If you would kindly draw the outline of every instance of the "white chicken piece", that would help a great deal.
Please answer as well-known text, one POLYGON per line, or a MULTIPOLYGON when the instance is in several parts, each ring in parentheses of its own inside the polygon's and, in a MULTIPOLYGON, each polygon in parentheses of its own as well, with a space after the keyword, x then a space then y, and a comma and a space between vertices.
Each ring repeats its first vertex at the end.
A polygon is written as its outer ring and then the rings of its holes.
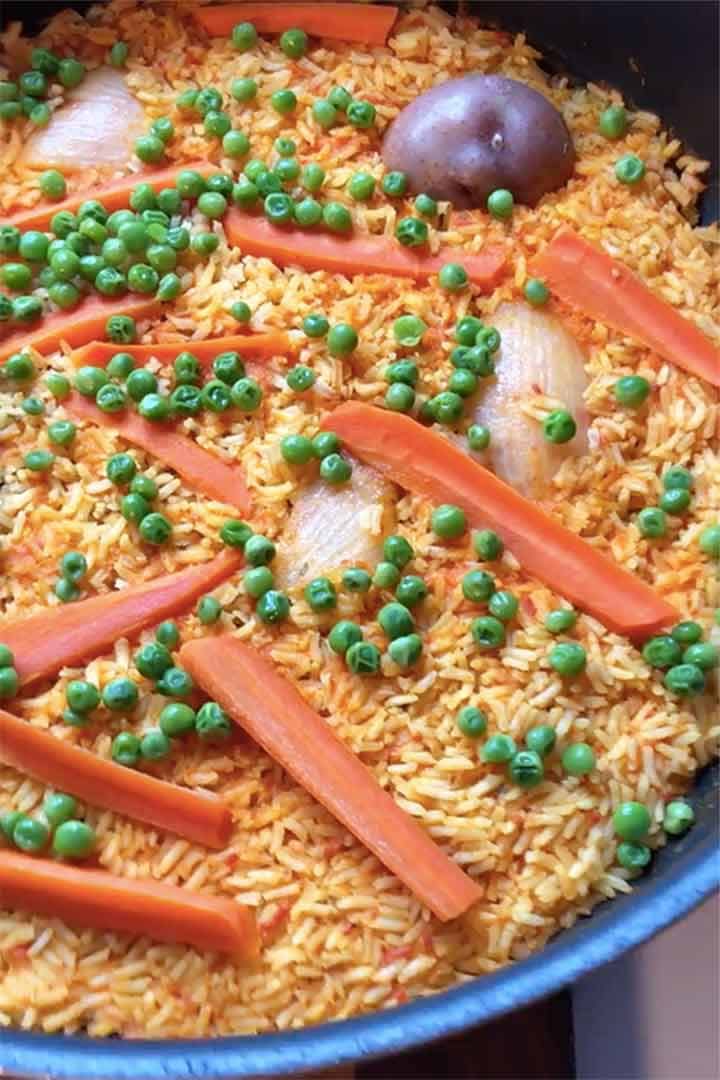
POLYGON ((102 67, 90 72, 77 88, 68 93, 65 104, 54 112, 48 125, 31 136, 23 150, 23 162, 34 167, 57 167, 69 171, 98 166, 122 167, 127 164, 132 154, 135 141, 145 128, 145 116, 143 108, 128 88, 125 76, 120 72, 108 67, 102 67))
POLYGON ((390 529, 393 487, 374 470, 353 461, 353 470, 350 482, 340 487, 333 487, 319 478, 300 493, 293 507, 280 542, 274 567, 280 587, 291 588, 301 586, 316 577, 357 564, 374 566, 382 557, 383 538, 390 529))
POLYGON ((503 480, 527 497, 543 497, 560 464, 568 457, 582 455, 588 451, 588 416, 582 395, 589 383, 585 372, 583 355, 577 343, 556 318, 522 303, 505 303, 490 321, 501 335, 501 346, 495 357, 496 376, 481 386, 472 421, 487 426, 491 433, 490 449, 483 455, 483 461, 503 480), (522 404, 541 395, 558 399, 576 420, 577 432, 573 439, 563 444, 553 444, 545 439, 541 421, 522 412, 522 404))

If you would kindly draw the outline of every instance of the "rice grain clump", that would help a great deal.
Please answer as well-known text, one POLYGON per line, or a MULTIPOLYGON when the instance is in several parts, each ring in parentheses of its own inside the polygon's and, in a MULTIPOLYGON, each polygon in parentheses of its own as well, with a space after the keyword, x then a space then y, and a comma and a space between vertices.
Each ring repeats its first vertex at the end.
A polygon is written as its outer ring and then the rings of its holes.
MULTIPOLYGON (((96 830, 98 863, 117 874, 155 879, 234 899, 256 910, 263 941, 261 960, 250 970, 216 954, 79 928, 17 912, 0 912, 0 1023, 31 1029, 154 1038, 242 1034, 291 1029, 389 1006, 460 983, 530 954, 601 901, 630 890, 631 872, 619 866, 611 813, 622 800, 640 801, 651 811, 650 847, 664 844, 663 810, 712 756, 719 731, 716 674, 708 673, 706 694, 674 697, 636 647, 584 614, 560 640, 545 628, 544 618, 563 602, 506 553, 486 567, 520 602, 500 650, 480 651, 469 632, 478 608, 463 596, 461 578, 479 565, 468 536, 449 545, 433 534, 428 501, 395 489, 362 522, 370 538, 390 528, 408 538, 415 555, 405 572, 423 577, 430 594, 414 612, 425 643, 421 662, 405 671, 385 657, 380 677, 359 679, 329 647, 326 634, 334 619, 353 619, 380 646, 377 610, 391 595, 340 590, 333 620, 309 607, 300 584, 291 590, 292 614, 279 630, 260 622, 238 575, 216 590, 222 627, 267 652, 395 799, 483 889, 483 900, 465 917, 444 926, 272 760, 244 737, 214 748, 191 737, 151 767, 155 775, 222 796, 234 814, 233 838, 217 853, 88 806, 84 818, 96 830), (518 747, 538 724, 554 726, 559 748, 582 741, 593 746, 596 768, 581 777, 563 771, 558 751, 547 758, 543 783, 527 789, 510 782, 504 765, 487 764, 455 719, 467 704, 483 709, 490 733, 511 735, 518 747), (580 642, 588 658, 584 675, 564 680, 547 661, 556 640, 580 642)), ((390 236, 413 202, 381 197, 380 132, 415 95, 448 78, 474 71, 507 75, 540 90, 561 112, 576 142, 577 168, 567 187, 502 222, 480 211, 442 212, 430 241, 473 253, 494 242, 507 250, 512 271, 489 296, 468 288, 454 293, 383 275, 305 273, 228 247, 221 219, 208 225, 220 241, 215 253, 184 271, 185 290, 160 318, 139 323, 142 342, 185 342, 237 331, 228 307, 240 298, 251 307, 251 330, 290 329, 298 362, 317 373, 312 393, 294 393, 286 384, 287 357, 268 364, 262 403, 252 414, 212 413, 182 421, 189 436, 243 468, 254 498, 252 528, 280 542, 292 503, 314 475, 283 460, 280 445, 287 434, 314 436, 326 412, 348 397, 382 405, 387 364, 407 355, 392 336, 399 315, 419 315, 428 329, 414 354, 423 398, 446 389, 455 323, 470 312, 491 323, 498 306, 521 299, 533 255, 567 224, 618 258, 715 342, 720 342, 718 230, 692 227, 704 168, 648 112, 633 113, 627 133, 612 142, 597 132, 597 114, 620 98, 605 89, 546 79, 528 42, 429 7, 402 14, 384 49, 313 40, 305 57, 289 61, 271 37, 240 53, 225 38, 202 40, 188 7, 115 1, 81 15, 65 11, 52 21, 37 43, 97 67, 117 39, 128 44, 127 81, 150 122, 171 115, 176 133, 165 149, 170 162, 210 159, 229 172, 239 167, 173 103, 187 87, 217 86, 235 127, 249 135, 252 157, 275 161, 277 136, 292 136, 301 165, 316 161, 327 173, 322 196, 350 207, 356 231, 390 236), (339 125, 324 131, 312 118, 312 104, 337 85, 377 107, 377 131, 339 125), (330 355, 325 341, 301 334, 303 318, 316 312, 356 328, 360 344, 348 359, 330 355), (613 164, 626 152, 641 157, 648 171, 640 189, 616 182, 613 164), (354 202, 345 187, 358 170, 376 178, 376 197, 354 202), (236 102, 229 90, 237 78, 255 78, 259 93, 251 103, 236 102), (292 116, 271 107, 271 94, 286 87, 298 96, 292 116)), ((713 565, 697 544, 702 530, 717 519, 720 493, 718 392, 633 341, 552 301, 586 356, 589 453, 566 458, 542 504, 569 528, 649 584, 681 613, 711 631, 720 593, 713 565), (667 467, 685 465, 694 478, 692 505, 658 540, 641 535, 637 511, 658 504, 667 467), (643 374, 654 388, 643 410, 618 408, 612 386, 628 374, 643 374)), ((128 447, 108 429, 85 425, 44 475, 23 464, 29 450, 49 447, 46 423, 67 417, 40 377, 31 390, 46 406, 44 419, 22 409, 27 390, 4 379, 0 396, 2 578, 0 596, 4 623, 58 602, 52 591, 61 555, 78 548, 88 561, 83 588, 91 595, 198 563, 216 553, 227 507, 200 497, 152 456, 133 451, 139 470, 155 480, 163 512, 174 526, 170 545, 145 546, 119 511, 120 494, 104 473, 109 456, 128 447)), ((107 757, 116 732, 154 727, 166 700, 144 679, 140 706, 129 725, 114 714, 80 729, 61 722, 68 682, 82 678, 100 687, 131 670, 137 643, 119 639, 114 650, 16 703, 24 720, 107 757)), ((37 174, 21 158, 29 121, 1 127, 0 215, 38 201, 37 174)), ((0 809, 38 812, 45 788, 0 766, 0 809)), ((68 347, 35 359, 39 370, 73 373, 68 347)), ((108 176, 93 168, 71 174, 70 190, 89 191, 108 176)), ((192 613, 179 620, 183 640, 208 631, 192 613)), ((29 45, 11 25, 1 39, 9 56, 29 45)), ((171 385, 171 369, 152 361, 162 390, 171 385)), ((195 232, 208 226, 197 211, 186 223, 195 232)))

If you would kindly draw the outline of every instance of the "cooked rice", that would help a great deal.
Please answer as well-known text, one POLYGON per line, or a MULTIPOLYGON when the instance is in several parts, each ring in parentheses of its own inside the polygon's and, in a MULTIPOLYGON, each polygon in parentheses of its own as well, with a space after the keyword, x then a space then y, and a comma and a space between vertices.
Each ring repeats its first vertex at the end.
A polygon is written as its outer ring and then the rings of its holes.
MULTIPOLYGON (((413 567, 432 587, 421 616, 427 649, 416 672, 362 681, 329 652, 320 630, 328 625, 296 595, 291 622, 276 632, 257 622, 237 578, 215 592, 226 608, 220 623, 270 653, 389 792, 483 888, 484 900, 468 917, 443 926, 274 762, 247 740, 219 750, 186 743, 152 770, 166 778, 219 793, 236 817, 231 844, 219 854, 90 807, 85 814, 97 831, 100 864, 127 876, 147 876, 231 897, 256 909, 264 941, 263 957, 252 971, 213 954, 69 926, 19 913, 0 914, 0 1023, 44 1030, 159 1037, 265 1032, 337 1019, 443 989, 526 956, 604 899, 629 890, 629 872, 618 867, 610 815, 618 801, 638 798, 651 808, 651 846, 663 845, 662 808, 709 758, 719 730, 715 677, 704 696, 684 703, 666 692, 637 649, 588 616, 579 617, 576 635, 588 652, 587 677, 566 684, 549 669, 543 615, 560 601, 506 554, 493 572, 522 599, 519 616, 500 654, 478 654, 469 635, 470 612, 457 582, 474 561, 469 548, 437 545, 429 528, 429 503, 405 494, 396 504, 397 526, 417 551, 413 567), (589 778, 572 779, 555 766, 539 789, 523 792, 484 764, 453 721, 457 709, 472 701, 488 711, 491 727, 520 739, 537 722, 554 724, 560 738, 591 741, 599 763, 589 778)), ((433 344, 421 354, 423 386, 434 393, 447 381, 452 326, 468 309, 488 316, 522 287, 530 257, 565 223, 619 257, 714 340, 720 341, 717 231, 692 228, 704 167, 647 112, 635 112, 626 138, 612 143, 597 135, 597 112, 619 96, 596 85, 573 87, 544 75, 528 42, 431 9, 403 14, 387 48, 368 51, 322 41, 303 60, 289 62, 269 40, 241 56, 222 38, 206 47, 180 5, 149 5, 117 0, 86 15, 63 12, 39 39, 97 65, 117 37, 130 43, 129 82, 151 119, 171 112, 174 99, 190 82, 228 90, 235 76, 259 75, 259 104, 248 110, 228 97, 235 126, 248 128, 255 156, 267 156, 279 131, 293 132, 300 161, 318 160, 328 172, 328 189, 342 202, 347 177, 358 167, 382 177, 379 139, 363 131, 320 132, 309 116, 312 101, 338 83, 376 104, 381 128, 423 89, 466 71, 501 72, 539 89, 564 113, 579 154, 575 180, 532 210, 517 208, 509 225, 479 213, 458 213, 437 240, 472 251, 509 237, 514 273, 490 297, 454 296, 381 275, 356 277, 278 269, 265 259, 244 258, 222 242, 215 256, 189 273, 190 287, 157 326, 144 325, 144 341, 205 337, 229 330, 228 303, 242 296, 254 310, 252 329, 296 327, 313 310, 358 327, 361 343, 351 364, 325 357, 323 344, 299 337, 299 358, 317 368, 324 394, 313 404, 294 398, 278 376, 258 415, 235 422, 208 414, 185 428, 244 467, 257 501, 252 525, 277 537, 299 484, 276 450, 285 432, 315 433, 323 411, 350 396, 381 402, 384 366, 395 357, 392 320, 404 311, 423 315, 433 344), (646 161, 647 179, 639 191, 616 183, 612 167, 619 154, 632 151, 646 161), (279 118, 267 104, 272 90, 288 85, 299 95, 296 119, 279 118)), ((562 522, 639 576, 707 630, 720 600, 718 583, 696 541, 720 505, 718 393, 625 337, 556 305, 588 353, 592 454, 563 464, 547 503, 562 522), (666 464, 687 464, 696 479, 692 510, 660 542, 643 540, 633 520, 636 509, 657 501, 666 464), (642 372, 657 386, 646 416, 615 410, 610 389, 619 374, 642 372)), ((105 429, 85 427, 45 480, 22 467, 23 453, 46 443, 45 423, 21 412, 22 391, 1 396, 3 574, 0 595, 7 621, 56 602, 52 589, 59 555, 76 546, 89 558, 88 591, 95 593, 205 559, 217 550, 226 508, 197 497, 155 460, 135 455, 157 481, 175 530, 172 547, 151 553, 140 547, 118 510, 118 493, 104 478, 104 461, 123 444, 105 429)), ((129 670, 135 644, 119 640, 114 651, 81 669, 65 669, 50 688, 17 704, 26 720, 106 756, 121 721, 111 716, 83 731, 61 723, 66 682, 80 676, 98 684, 129 670)), ((36 177, 17 163, 26 127, 20 123, 2 130, 0 210, 37 200, 36 177)), ((8 768, 0 768, 1 808, 37 811, 44 788, 8 768)), ((174 116, 178 132, 168 151, 174 161, 217 154, 198 128, 174 116)), ((352 206, 357 230, 391 234, 400 207, 352 206)), ((355 618, 373 636, 371 602, 342 592, 338 616, 355 618)), ((164 701, 146 686, 133 728, 152 726, 164 701)), ((72 178, 72 189, 89 189, 98 177, 91 171, 72 178)), ((67 349, 38 363, 68 371, 67 349)), ((37 380, 50 420, 65 416, 37 380)), ((3 35, 10 55, 23 48, 15 26, 3 35)), ((205 632, 192 614, 181 621, 184 637, 205 632)))

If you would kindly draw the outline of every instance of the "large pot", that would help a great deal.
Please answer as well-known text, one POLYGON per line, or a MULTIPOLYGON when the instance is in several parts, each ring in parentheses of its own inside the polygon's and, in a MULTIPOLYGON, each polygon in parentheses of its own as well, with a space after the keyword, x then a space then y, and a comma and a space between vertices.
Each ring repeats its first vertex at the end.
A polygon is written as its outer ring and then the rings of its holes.
MULTIPOLYGON (((684 838, 672 842, 654 858, 651 869, 629 894, 599 907, 533 957, 459 988, 359 1019, 320 1025, 291 1033, 198 1040, 140 1041, 97 1040, 79 1036, 58 1037, 6 1029, 0 1035, 0 1070, 15 1077, 92 1078, 233 1078, 316 1070, 349 1061, 396 1052, 485 1021, 553 992, 641 943, 688 913, 720 884, 720 857, 717 844, 719 772, 717 765, 703 771, 691 795, 698 823, 684 838)), ((607 82, 620 88, 633 104, 657 112, 695 152, 713 162, 711 184, 701 207, 705 224, 718 216, 718 165, 720 161, 717 87, 719 74, 716 6, 701 0, 668 0, 659 6, 637 0, 558 0, 554 3, 475 0, 467 5, 482 19, 511 31, 523 30, 547 57, 547 65, 585 81, 607 82)), ((22 19, 30 32, 63 3, 20 0, 3 0, 0 20, 22 19)))

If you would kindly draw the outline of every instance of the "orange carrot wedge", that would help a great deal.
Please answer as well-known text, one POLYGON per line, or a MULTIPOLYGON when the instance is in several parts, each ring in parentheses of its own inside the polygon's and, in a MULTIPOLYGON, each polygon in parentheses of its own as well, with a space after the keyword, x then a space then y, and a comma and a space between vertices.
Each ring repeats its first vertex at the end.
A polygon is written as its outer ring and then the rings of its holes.
POLYGON ((73 392, 63 403, 69 414, 74 417, 114 431, 125 440, 158 458, 180 475, 188 485, 212 499, 232 505, 242 513, 249 512, 251 499, 240 466, 228 463, 201 447, 189 437, 176 430, 172 424, 149 421, 128 409, 121 413, 111 414, 103 413, 93 401, 73 392))
POLYGON ((284 2, 247 2, 194 8, 193 13, 196 20, 210 36, 228 36, 237 22, 250 21, 260 33, 281 33, 288 29, 299 28, 311 34, 336 40, 383 46, 397 16, 398 7, 350 3, 285 3, 284 2))
POLYGON ((93 341, 74 352, 72 358, 76 366, 92 365, 105 367, 111 358, 119 351, 127 352, 142 364, 153 357, 165 363, 171 363, 181 351, 190 351, 207 368, 218 354, 227 351, 238 351, 242 356, 262 359, 285 355, 294 351, 288 335, 280 330, 260 333, 228 336, 210 339, 158 343, 152 344, 120 345, 104 341, 93 341))
POLYGON ((90 928, 150 937, 159 941, 191 945, 202 951, 220 951, 239 959, 252 959, 259 954, 259 940, 253 914, 249 909, 229 900, 146 879, 124 878, 102 870, 84 868, 9 851, 0 851, 0 907, 56 918, 82 929, 90 928))
POLYGON ((61 310, 45 316, 30 328, 16 330, 0 338, 0 362, 14 353, 31 348, 41 353, 47 353, 59 347, 60 343, 64 342, 73 347, 82 345, 95 338, 104 336, 106 323, 112 315, 126 314, 140 320, 160 310, 160 303, 153 298, 132 295, 119 299, 105 299, 95 295, 84 300, 74 309, 67 311, 61 310))
POLYGON ((346 238, 324 233, 276 227, 262 217, 253 216, 233 208, 225 216, 225 231, 230 244, 239 248, 243 254, 269 258, 279 266, 294 265, 310 271, 324 270, 349 276, 364 274, 386 274, 425 282, 449 261, 461 263, 472 282, 486 289, 494 287, 503 276, 506 260, 501 248, 491 246, 479 254, 471 255, 455 249, 445 249, 436 254, 417 254, 401 245, 393 238, 354 234, 346 238))
POLYGON ((657 296, 623 264, 589 243, 572 230, 563 228, 534 261, 534 270, 562 300, 581 309, 585 314, 635 339, 656 352, 664 359, 720 388, 720 352, 700 330, 668 303, 657 296))
POLYGON ((334 410, 325 420, 322 426, 338 434, 348 450, 401 486, 439 503, 451 503, 464 509, 469 525, 495 529, 522 567, 616 632, 634 638, 644 638, 678 618, 677 612, 641 580, 630 574, 496 477, 445 438, 404 415, 359 403, 347 403, 334 410))
POLYGON ((326 722, 307 704, 294 686, 262 655, 229 635, 190 641, 180 650, 180 661, 207 693, 302 786, 371 850, 439 919, 446 920, 459 916, 483 896, 480 887, 449 859, 420 826, 380 787, 370 772, 338 738, 326 722))
POLYGON ((226 550, 208 562, 134 586, 48 609, 15 622, 4 623, 0 628, 0 641, 8 645, 14 656, 14 665, 23 686, 56 674, 62 667, 77 664, 112 648, 118 638, 137 636, 143 629, 186 611, 195 600, 233 575, 242 563, 242 553, 226 550))
POLYGON ((231 811, 219 798, 198 793, 102 758, 88 750, 72 745, 0 709, 0 761, 35 779, 76 796, 93 806, 110 810, 213 848, 223 848, 228 841, 232 825, 231 811))
POLYGON ((218 170, 218 166, 202 161, 198 162, 174 164, 161 169, 129 174, 118 179, 114 179, 105 184, 94 187, 91 191, 75 192, 60 202, 52 203, 42 203, 30 208, 19 210, 2 224, 14 225, 21 230, 33 229, 47 231, 54 215, 60 211, 75 213, 83 201, 90 197, 99 200, 109 212, 128 208, 130 197, 135 187, 140 183, 149 184, 156 192, 165 187, 174 187, 179 172, 186 169, 191 169, 206 177, 218 170))

